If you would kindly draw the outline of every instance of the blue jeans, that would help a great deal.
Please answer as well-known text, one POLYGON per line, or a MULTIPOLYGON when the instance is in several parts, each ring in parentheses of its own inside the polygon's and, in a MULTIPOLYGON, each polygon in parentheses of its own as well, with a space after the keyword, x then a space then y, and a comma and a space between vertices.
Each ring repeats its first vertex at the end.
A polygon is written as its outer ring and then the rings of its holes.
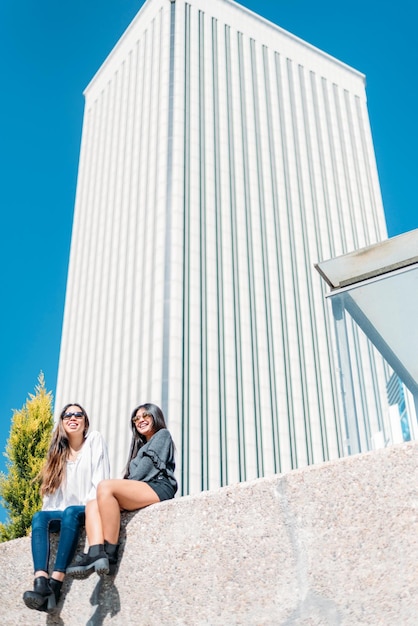
POLYGON ((48 572, 50 548, 50 533, 60 532, 59 542, 58 544, 55 563, 52 571, 65 572, 73 557, 77 547, 81 527, 85 522, 85 506, 70 506, 62 511, 40 511, 34 514, 32 521, 32 552, 34 567, 34 571, 44 571, 48 572))

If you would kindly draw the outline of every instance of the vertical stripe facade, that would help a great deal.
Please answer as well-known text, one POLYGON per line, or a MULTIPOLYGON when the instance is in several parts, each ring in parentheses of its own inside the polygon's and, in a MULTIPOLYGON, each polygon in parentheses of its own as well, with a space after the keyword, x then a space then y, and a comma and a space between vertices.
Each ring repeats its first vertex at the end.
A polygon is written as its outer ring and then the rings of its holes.
MULTIPOLYGON (((362 75, 229 0, 178 0, 171 2, 148 0, 87 89, 86 102, 56 401, 58 410, 66 401, 81 401, 109 443, 113 474, 118 476, 127 452, 129 413, 142 400, 162 405, 177 446, 178 475, 182 493, 191 493, 335 458, 347 454, 332 315, 313 263, 382 240, 386 233, 362 75)), ((385 418, 385 369, 354 326, 348 339, 357 359, 356 379, 366 422, 361 426, 369 439, 385 418)))

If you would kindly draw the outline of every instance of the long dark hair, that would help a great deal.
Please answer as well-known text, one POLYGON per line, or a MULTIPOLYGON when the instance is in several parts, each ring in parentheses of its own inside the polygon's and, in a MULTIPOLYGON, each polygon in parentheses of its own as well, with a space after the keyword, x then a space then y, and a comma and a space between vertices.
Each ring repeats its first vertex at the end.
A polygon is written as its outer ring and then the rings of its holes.
POLYGON ((66 464, 70 454, 69 440, 63 426, 63 417, 70 406, 78 407, 83 414, 84 418, 84 430, 83 434, 85 439, 87 435, 89 427, 89 420, 86 412, 82 406, 78 403, 68 403, 62 410, 57 424, 53 432, 46 462, 40 474, 41 482, 40 492, 42 496, 54 493, 61 485, 65 477, 66 464))
POLYGON ((147 441, 144 435, 141 435, 137 430, 133 421, 139 409, 144 409, 147 415, 151 417, 153 421, 154 432, 158 432, 159 430, 167 428, 163 412, 157 405, 150 403, 145 403, 136 407, 131 414, 130 421, 132 432, 132 438, 127 463, 124 472, 124 478, 127 478, 129 474, 129 466, 132 459, 135 458, 139 450, 147 441))

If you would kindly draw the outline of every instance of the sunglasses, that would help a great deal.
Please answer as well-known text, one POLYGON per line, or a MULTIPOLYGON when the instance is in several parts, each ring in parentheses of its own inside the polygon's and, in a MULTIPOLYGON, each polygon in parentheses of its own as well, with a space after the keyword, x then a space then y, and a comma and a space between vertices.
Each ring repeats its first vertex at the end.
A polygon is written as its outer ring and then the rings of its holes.
POLYGON ((151 417, 153 416, 147 413, 142 414, 144 415, 138 416, 134 416, 132 419, 132 423, 135 424, 140 421, 140 420, 145 418, 149 417, 153 418, 151 417))
POLYGON ((85 415, 81 412, 68 412, 64 414, 62 418, 64 420, 68 420, 72 417, 74 417, 78 420, 83 418, 84 416, 85 415))

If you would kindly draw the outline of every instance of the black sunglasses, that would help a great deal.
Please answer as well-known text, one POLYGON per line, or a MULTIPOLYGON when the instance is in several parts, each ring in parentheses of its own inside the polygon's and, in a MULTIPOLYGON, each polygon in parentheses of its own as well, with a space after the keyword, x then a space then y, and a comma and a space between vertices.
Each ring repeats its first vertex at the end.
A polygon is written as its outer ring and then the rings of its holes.
POLYGON ((64 414, 62 418, 64 420, 68 420, 73 416, 78 419, 80 419, 85 416, 84 415, 82 412, 68 412, 64 414))

